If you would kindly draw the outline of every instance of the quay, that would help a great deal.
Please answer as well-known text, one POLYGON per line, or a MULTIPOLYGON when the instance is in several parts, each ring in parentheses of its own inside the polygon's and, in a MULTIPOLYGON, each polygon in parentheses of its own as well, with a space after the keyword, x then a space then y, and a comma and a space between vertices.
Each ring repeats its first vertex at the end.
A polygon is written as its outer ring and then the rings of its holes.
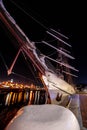
MULTIPOLYGON (((32 104, 45 104, 50 103, 47 100, 48 96, 45 89, 43 88, 38 88, 40 87, 36 88, 35 86, 26 86, 20 85, 21 87, 19 88, 19 84, 15 84, 15 85, 12 83, 10 83, 10 87, 8 87, 8 85, 9 84, 4 84, 4 88, 3 85, 0 85, 0 129, 3 130, 4 130, 6 126, 9 122, 14 116, 19 109, 24 106, 32 104), (7 87, 5 86, 7 85, 7 87), (13 87, 14 86, 16 87, 13 87)), ((68 108, 66 109, 70 109, 75 115, 79 123, 81 130, 87 130, 87 94, 85 93, 77 93, 79 94, 75 94, 71 96, 71 98, 70 103, 66 106, 63 106, 68 108)), ((60 104, 60 105, 64 105, 62 104, 60 104)), ((66 102, 67 104, 67 101, 66 102)), ((65 102, 64 104, 65 105, 65 102)))

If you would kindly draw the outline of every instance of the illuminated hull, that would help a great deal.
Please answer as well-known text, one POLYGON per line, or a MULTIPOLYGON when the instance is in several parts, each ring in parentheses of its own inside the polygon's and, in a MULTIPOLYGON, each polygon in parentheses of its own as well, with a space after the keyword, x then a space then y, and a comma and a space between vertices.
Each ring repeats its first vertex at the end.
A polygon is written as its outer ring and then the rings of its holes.
POLYGON ((51 103, 55 104, 59 104, 64 101, 66 98, 68 103, 68 99, 69 100, 71 99, 67 98, 68 95, 68 98, 70 94, 71 95, 75 94, 75 90, 74 87, 69 84, 65 81, 60 78, 55 74, 51 72, 47 72, 46 70, 46 74, 45 72, 46 76, 43 76, 43 79, 47 86, 48 86, 48 90, 50 95, 51 101, 51 103), (56 100, 58 93, 60 97, 61 96, 62 96, 60 100, 58 101, 56 100), (61 102, 60 101, 61 99, 61 102))

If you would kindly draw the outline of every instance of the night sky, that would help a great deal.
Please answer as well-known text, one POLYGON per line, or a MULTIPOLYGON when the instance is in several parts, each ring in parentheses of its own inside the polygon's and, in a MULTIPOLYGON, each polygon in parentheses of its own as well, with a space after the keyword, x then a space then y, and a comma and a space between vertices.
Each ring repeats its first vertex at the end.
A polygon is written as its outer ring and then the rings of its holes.
MULTIPOLYGON (((4 0, 4 3, 8 10, 14 17, 14 18, 20 26, 24 31, 29 38, 30 40, 35 41, 42 41, 42 40, 47 38, 46 30, 50 28, 52 28, 64 34, 69 37, 68 43, 69 42, 72 46, 71 50, 71 55, 75 57, 75 59, 73 62, 73 66, 76 66, 74 67, 80 71, 74 73, 79 76, 76 78, 76 82, 79 83, 87 83, 87 58, 86 60, 87 52, 87 38, 86 34, 87 30, 87 22, 86 18, 87 14, 87 10, 85 7, 85 3, 76 3, 71 1, 69 2, 67 1, 66 3, 62 1, 61 2, 57 1, 39 1, 31 0, 33 1, 23 0, 18 0, 15 5, 14 2, 16 0, 4 0), (22 9, 22 11, 16 7, 19 5, 22 9), (26 13, 26 14, 24 13, 25 11, 26 13)), ((7 36, 4 31, 1 31, 2 27, 0 25, 0 38, 6 46, 6 40, 3 41, 3 39, 4 33, 7 40, 7 36)), ((4 52, 3 50, 5 49, 5 53, 7 48, 2 49, 5 45, 1 45, 2 44, 0 41, 0 48, 2 54, 4 52)), ((9 49, 13 48, 10 42, 10 40, 8 40, 8 41, 10 45, 9 49)), ((9 61, 8 66, 10 66, 10 60, 11 62, 10 58, 9 61)), ((4 54, 5 56, 3 57, 6 57, 6 54, 4 54)), ((15 52, 12 53, 15 55, 15 52)))

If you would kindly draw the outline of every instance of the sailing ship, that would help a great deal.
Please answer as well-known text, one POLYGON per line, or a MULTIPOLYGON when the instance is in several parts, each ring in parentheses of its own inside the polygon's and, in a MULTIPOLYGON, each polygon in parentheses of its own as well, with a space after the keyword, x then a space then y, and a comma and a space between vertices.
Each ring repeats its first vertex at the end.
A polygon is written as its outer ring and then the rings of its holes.
MULTIPOLYGON (((37 43, 35 42, 30 41, 29 39, 16 23, 16 22, 11 16, 6 9, 3 4, 1 4, 1 7, 0 18, 2 22, 10 33, 11 33, 16 40, 16 44, 17 44, 19 49, 17 54, 11 66, 7 71, 8 75, 10 75, 18 57, 21 52, 22 52, 25 57, 27 56, 31 61, 33 65, 37 68, 37 74, 39 71, 39 78, 45 83, 46 89, 47 90, 48 90, 50 94, 51 100, 53 99, 54 100, 58 93, 62 93, 62 95, 70 95, 75 93, 75 90, 73 86, 68 83, 63 79, 61 79, 61 76, 65 75, 61 73, 60 72, 61 69, 56 71, 55 67, 51 64, 51 61, 56 63, 62 67, 62 68, 64 67, 75 71, 79 71, 78 70, 71 66, 66 63, 64 63, 64 59, 63 59, 60 61, 61 58, 60 57, 59 59, 60 55, 57 60, 50 57, 42 53, 36 46, 37 43)), ((63 48, 57 48, 54 46, 45 41, 42 41, 42 44, 46 44, 45 45, 50 47, 57 51, 62 57, 70 58, 71 59, 75 59, 71 55, 67 53, 68 51, 63 48)), ((64 41, 60 38, 57 36, 58 32, 51 28, 52 29, 47 30, 46 33, 55 38, 64 44, 69 47, 71 47, 71 45, 64 41)), ((61 72, 66 73, 69 75, 76 76, 64 70, 61 72)), ((66 37, 62 34, 60 34, 60 36, 63 35, 61 36, 66 37)), ((60 68, 59 66, 58 69, 60 68)), ((0 2, 2 3, 2 1, 0 2)))
MULTIPOLYGON (((46 91, 48 95, 47 98, 50 96, 51 102, 51 104, 46 105, 33 105, 25 107, 18 111, 17 115, 15 117, 6 128, 6 130, 10 130, 19 129, 21 128, 21 130, 28 129, 36 130, 45 129, 45 128, 49 130, 54 129, 56 130, 61 129, 61 130, 65 129, 70 130, 68 129, 75 130, 80 130, 78 122, 76 118, 72 112, 66 108, 63 107, 58 105, 50 105, 53 104, 58 104, 58 100, 56 100, 58 95, 58 93, 62 93, 62 98, 64 98, 70 95, 75 94, 75 90, 74 87, 67 82, 58 75, 55 68, 51 63, 51 61, 56 62, 56 63, 66 67, 73 70, 78 71, 78 70, 71 66, 66 63, 53 59, 50 57, 45 55, 35 46, 35 42, 30 41, 29 39, 17 24, 15 20, 11 16, 5 7, 2 1, 3 0, 0 0, 0 20, 3 24, 7 30, 14 38, 19 49, 17 54, 11 66, 7 71, 7 74, 10 75, 18 57, 21 52, 22 52, 25 57, 25 59, 28 58, 32 62, 32 66, 35 68, 36 72, 46 91), (22 126, 23 122, 27 125, 22 126), (51 123, 49 126, 50 121, 51 119, 51 123), (31 116, 26 116, 29 114, 31 116), (65 121, 66 116, 67 117, 66 121, 65 121), (44 121, 45 125, 43 125, 43 123, 44 121), (58 117, 61 116, 61 119, 58 117), (23 117, 23 120, 20 119, 23 117), (33 115, 34 112, 34 117, 33 115), (56 125, 55 123, 56 120, 56 125), (66 125, 69 124, 71 125, 66 125), (14 121, 15 119, 15 123, 14 121), (73 124, 74 122, 74 126, 73 124)), ((61 49, 53 46, 47 42, 46 41, 42 41, 42 43, 53 48, 59 53, 71 59, 73 59, 75 58, 71 56, 61 49)), ((54 33, 55 33, 55 30, 51 29, 49 30, 51 31, 47 31, 48 34, 56 38, 68 46, 70 46, 69 44, 65 42, 61 39, 57 37, 54 33)))

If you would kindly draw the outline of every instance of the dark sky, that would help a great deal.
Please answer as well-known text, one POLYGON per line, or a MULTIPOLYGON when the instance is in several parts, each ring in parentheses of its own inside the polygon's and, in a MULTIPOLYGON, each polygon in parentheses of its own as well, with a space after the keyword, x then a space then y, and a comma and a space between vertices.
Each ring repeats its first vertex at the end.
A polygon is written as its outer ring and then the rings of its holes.
POLYGON ((61 1, 62 2, 56 1, 47 1, 49 0, 43 1, 39 1, 31 0, 33 1, 23 0, 18 0, 15 6, 13 2, 16 0, 9 0, 9 3, 8 0, 4 0, 5 5, 7 6, 9 11, 14 17, 17 21, 17 22, 27 35, 32 41, 40 41, 44 39, 46 39, 46 32, 45 34, 46 28, 53 28, 58 31, 64 34, 69 37, 69 42, 72 46, 71 51, 72 56, 76 57, 75 58, 74 62, 73 60, 73 66, 74 64, 75 68, 79 70, 79 72, 74 74, 78 75, 78 78, 75 80, 79 83, 87 83, 87 57, 86 59, 87 53, 87 38, 86 34, 87 30, 87 10, 85 6, 85 3, 78 2, 78 3, 70 1, 71 2, 65 1, 67 2, 61 1), (21 12, 21 10, 17 8, 17 4, 18 5, 23 9, 21 12), (24 12, 24 10, 26 12, 26 16, 24 12))

